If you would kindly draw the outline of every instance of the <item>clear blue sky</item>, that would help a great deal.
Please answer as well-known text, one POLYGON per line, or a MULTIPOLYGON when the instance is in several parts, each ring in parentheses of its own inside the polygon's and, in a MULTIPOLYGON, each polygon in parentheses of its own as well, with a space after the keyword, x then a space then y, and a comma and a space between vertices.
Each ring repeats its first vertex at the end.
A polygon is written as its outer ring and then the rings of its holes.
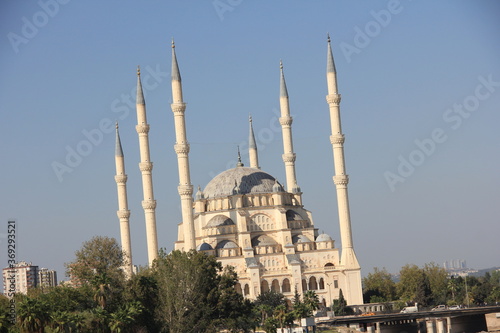
POLYGON ((249 112, 253 116, 262 169, 285 182, 281 135, 276 114, 279 107, 279 60, 283 60, 294 122, 293 127, 298 182, 302 189, 305 207, 312 211, 316 227, 332 236, 340 246, 329 122, 326 100, 326 35, 329 31, 338 72, 347 172, 350 176, 349 188, 354 244, 365 276, 374 267, 386 267, 391 273, 408 263, 421 264, 458 258, 466 260, 470 268, 499 267, 500 177, 499 173, 500 113, 500 4, 496 1, 251 1, 245 0, 189 1, 85 1, 53 0, 27 1, 5 0, 0 6, 0 173, 1 267, 7 266, 6 220, 17 218, 17 259, 54 269, 64 278, 63 263, 71 261, 83 242, 98 234, 119 238, 114 156, 114 132, 108 133, 106 123, 119 121, 127 170, 134 264, 147 264, 142 194, 135 109, 136 65, 142 66, 148 116, 160 246, 172 250, 180 217, 170 84, 171 40, 174 36, 183 81, 193 186, 205 186, 212 177, 236 163, 236 146, 246 143, 249 112), (67 161, 68 150, 79 150, 85 156, 67 161), (54 165, 66 165, 66 172, 55 174, 54 165), (94 133, 91 143, 85 133, 94 133))

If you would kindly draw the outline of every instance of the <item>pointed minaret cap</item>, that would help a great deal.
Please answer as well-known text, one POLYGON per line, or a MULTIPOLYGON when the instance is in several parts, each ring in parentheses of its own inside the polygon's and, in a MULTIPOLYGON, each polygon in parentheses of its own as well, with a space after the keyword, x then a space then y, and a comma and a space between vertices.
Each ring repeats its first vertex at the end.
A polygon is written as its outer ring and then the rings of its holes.
POLYGON ((252 117, 253 116, 249 115, 249 131, 250 129, 249 138, 249 149, 257 149, 256 141, 255 139, 252 122, 252 117))
POLYGON ((334 64, 333 56, 331 48, 331 42, 330 37, 328 32, 327 37, 328 46, 327 57, 327 72, 328 72, 336 73, 335 62, 334 64))
POLYGON ((142 85, 140 77, 140 66, 137 66, 137 75, 138 79, 137 84, 137 89, 136 104, 145 105, 144 95, 143 94, 142 85))
POLYGON ((123 157, 124 156, 123 153, 121 142, 118 129, 118 122, 116 122, 116 139, 115 152, 115 156, 119 157, 123 157))
POLYGON ((283 70, 283 64, 281 60, 280 61, 280 71, 281 75, 280 88, 280 97, 284 97, 288 98, 288 94, 285 80, 283 70))
POLYGON ((171 78, 173 82, 175 80, 181 82, 181 77, 177 61, 176 57, 175 48, 175 43, 173 37, 172 40, 172 63, 171 78))

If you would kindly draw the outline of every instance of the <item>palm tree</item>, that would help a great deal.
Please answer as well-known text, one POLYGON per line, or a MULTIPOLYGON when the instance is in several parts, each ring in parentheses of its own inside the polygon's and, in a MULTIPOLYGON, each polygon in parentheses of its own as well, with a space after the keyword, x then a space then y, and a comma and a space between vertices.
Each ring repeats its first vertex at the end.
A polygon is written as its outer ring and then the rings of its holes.
POLYGON ((314 310, 320 309, 319 308, 319 298, 317 294, 313 290, 309 290, 304 293, 303 302, 306 306, 306 307, 310 309, 310 315, 312 315, 314 310))
POLYGON ((50 316, 50 320, 52 321, 52 325, 51 325, 55 330, 55 332, 65 332, 67 327, 68 327, 70 321, 70 317, 68 312, 64 311, 54 311, 50 316))
POLYGON ((274 309, 274 317, 278 320, 279 324, 280 329, 281 327, 281 332, 283 333, 283 330, 284 322, 286 318, 286 306, 284 305, 280 305, 274 309))
POLYGON ((451 291, 452 295, 452 300, 455 301, 455 291, 456 291, 458 287, 458 283, 457 283, 456 279, 452 278, 450 278, 447 285, 448 289, 451 291))
POLYGON ((25 297, 22 301, 18 303, 17 314, 17 318, 19 322, 22 332, 28 332, 43 333, 46 322, 47 316, 44 305, 42 301, 38 299, 27 297, 25 297))

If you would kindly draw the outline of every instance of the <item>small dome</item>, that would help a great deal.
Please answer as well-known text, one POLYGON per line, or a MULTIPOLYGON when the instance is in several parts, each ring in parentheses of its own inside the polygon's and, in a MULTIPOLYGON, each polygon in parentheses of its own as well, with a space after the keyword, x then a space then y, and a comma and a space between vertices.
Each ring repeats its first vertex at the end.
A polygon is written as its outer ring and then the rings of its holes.
POLYGON ((252 240, 252 246, 266 246, 275 245, 277 244, 275 240, 271 237, 266 235, 260 235, 252 240))
POLYGON ((213 250, 212 246, 207 243, 204 242, 204 243, 199 244, 196 249, 198 251, 204 251, 213 250))
POLYGON ((232 241, 228 240, 224 240, 220 242, 219 242, 216 247, 218 249, 223 249, 238 248, 238 245, 232 241))
POLYGON ((286 217, 287 221, 302 221, 304 220, 301 215, 296 212, 292 210, 288 210, 286 213, 286 217))
POLYGON ((321 234, 316 238, 316 242, 331 241, 332 241, 332 238, 327 234, 323 234, 325 233, 321 234))
POLYGON ((209 221, 206 226, 207 228, 211 228, 216 227, 230 225, 234 225, 234 223, 229 217, 222 215, 217 215, 212 218, 209 221))
POLYGON ((273 186, 273 192, 284 192, 284 190, 281 184, 276 180, 274 185, 273 186))
POLYGON ((208 183, 203 192, 205 198, 210 199, 230 196, 235 194, 234 191, 237 187, 237 194, 264 193, 272 193, 275 182, 276 181, 274 177, 267 173, 255 168, 243 167, 237 167, 225 171, 216 176, 208 183))
POLYGON ((310 240, 307 236, 303 235, 296 235, 292 237, 292 241, 294 244, 297 243, 306 243, 311 242, 310 240))

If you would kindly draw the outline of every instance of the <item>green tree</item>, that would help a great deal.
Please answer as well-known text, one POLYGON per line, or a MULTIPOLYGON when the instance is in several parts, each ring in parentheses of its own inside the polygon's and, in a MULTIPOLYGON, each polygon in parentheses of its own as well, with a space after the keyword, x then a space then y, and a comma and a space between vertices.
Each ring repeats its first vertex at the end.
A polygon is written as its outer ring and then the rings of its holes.
POLYGON ((285 305, 281 304, 282 305, 277 306, 274 311, 274 317, 277 321, 278 323, 282 333, 283 333, 283 329, 285 322, 287 310, 285 305))
POLYGON ((159 320, 164 323, 163 329, 173 332, 201 332, 206 331, 211 327, 213 319, 217 316, 217 309, 220 275, 222 268, 221 264, 214 257, 192 250, 188 252, 173 251, 167 256, 162 250, 152 269, 158 282, 158 290, 159 302, 156 315, 159 320))
POLYGON ((337 316, 351 315, 353 312, 352 308, 348 307, 345 299, 343 295, 342 289, 340 289, 339 294, 339 298, 335 300, 334 301, 332 307, 333 313, 337 316))
POLYGON ((7 333, 9 329, 12 325, 11 326, 10 307, 10 300, 5 296, 1 294, 0 295, 0 333, 7 333))
POLYGON ((93 290, 93 294, 95 302, 104 309, 105 308, 112 311, 120 305, 125 283, 125 276, 123 272, 122 267, 125 261, 125 255, 114 238, 99 236, 95 236, 90 240, 83 243, 81 249, 75 252, 75 260, 65 264, 67 269, 66 273, 76 282, 78 282, 84 286, 89 285, 93 290))
POLYGON ((392 301, 396 299, 396 285, 392 278, 391 274, 387 272, 386 268, 380 269, 375 266, 373 273, 369 273, 363 280, 363 294, 364 302, 385 302, 392 301))
POLYGON ((401 268, 400 273, 400 279, 396 286, 397 288, 398 294, 401 299, 407 302, 413 302, 417 303, 421 306, 426 306, 429 302, 431 298, 431 292, 429 280, 424 270, 415 265, 410 265, 408 264, 401 268))
POLYGON ((429 282, 431 294, 429 302, 433 304, 442 304, 446 302, 447 298, 448 280, 449 282, 448 274, 445 269, 434 263, 425 264, 423 269, 426 276, 429 282))
POLYGON ((17 306, 16 310, 17 312, 17 319, 22 332, 30 332, 43 333, 46 325, 48 321, 48 315, 47 306, 40 299, 23 296, 25 297, 20 297, 16 300, 17 306))
POLYGON ((318 309, 319 309, 319 298, 315 291, 311 290, 309 290, 304 293, 303 302, 305 305, 309 310, 309 316, 312 316, 314 311, 318 309))
POLYGON ((159 332, 161 326, 156 317, 155 312, 159 304, 158 293, 158 282, 152 270, 148 268, 141 270, 127 281, 124 298, 129 302, 134 301, 139 301, 143 309, 136 319, 137 326, 145 327, 148 332, 159 332))

